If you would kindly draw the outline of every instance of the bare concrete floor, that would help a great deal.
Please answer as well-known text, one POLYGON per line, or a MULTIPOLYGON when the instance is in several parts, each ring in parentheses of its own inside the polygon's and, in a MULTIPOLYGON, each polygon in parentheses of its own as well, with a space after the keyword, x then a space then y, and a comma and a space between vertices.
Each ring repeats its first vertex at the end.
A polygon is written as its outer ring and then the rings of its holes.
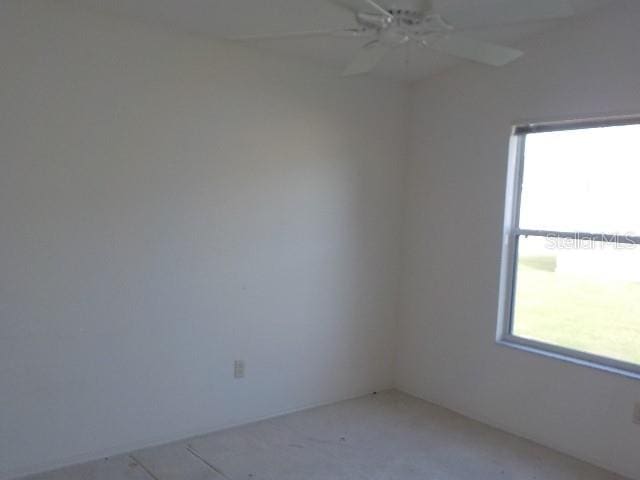
POLYGON ((30 477, 30 480, 261 480, 353 479, 406 480, 487 480, 506 479, 529 480, 569 480, 622 479, 620 477, 533 443, 470 420, 439 407, 397 392, 385 392, 378 394, 300 412, 164 446, 148 449, 30 477))

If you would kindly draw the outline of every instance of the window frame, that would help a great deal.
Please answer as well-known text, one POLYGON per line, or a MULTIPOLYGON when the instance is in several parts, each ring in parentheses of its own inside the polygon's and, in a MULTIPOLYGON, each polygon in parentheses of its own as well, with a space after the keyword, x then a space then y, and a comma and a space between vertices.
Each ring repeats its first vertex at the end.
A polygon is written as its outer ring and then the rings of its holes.
POLYGON ((603 233, 571 232, 521 229, 519 221, 523 181, 525 145, 527 135, 536 133, 631 125, 640 125, 640 115, 603 117, 574 120, 519 124, 512 127, 509 148, 509 157, 504 215, 500 272, 497 338, 498 344, 557 359, 619 374, 636 379, 640 379, 640 365, 582 351, 517 336, 512 333, 513 327, 517 273, 518 243, 520 238, 533 236, 546 238, 550 237, 600 241, 610 241, 614 239, 619 242, 640 245, 640 237, 626 236, 617 236, 603 233))

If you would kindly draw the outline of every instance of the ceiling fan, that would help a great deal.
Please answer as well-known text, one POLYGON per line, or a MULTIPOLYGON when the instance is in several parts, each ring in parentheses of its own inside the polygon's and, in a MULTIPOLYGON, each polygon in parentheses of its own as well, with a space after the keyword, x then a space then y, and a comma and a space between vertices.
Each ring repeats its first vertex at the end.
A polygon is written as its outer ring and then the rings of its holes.
MULTIPOLYGON (((355 27, 341 29, 286 33, 282 34, 236 37, 231 40, 252 41, 321 36, 348 37, 360 37, 370 39, 359 51, 343 72, 345 76, 364 74, 373 70, 387 54, 401 46, 411 43, 459 58, 497 67, 508 64, 523 55, 523 51, 470 38, 459 34, 460 30, 435 11, 432 0, 325 0, 350 12, 355 20, 355 27)), ((513 0, 491 0, 496 11, 489 13, 497 19, 493 26, 503 26, 510 23, 519 23, 568 17, 575 13, 567 0, 527 0, 519 4, 513 0), (502 19, 504 11, 510 12, 506 20, 502 19), (514 9, 522 9, 514 16, 514 9)))

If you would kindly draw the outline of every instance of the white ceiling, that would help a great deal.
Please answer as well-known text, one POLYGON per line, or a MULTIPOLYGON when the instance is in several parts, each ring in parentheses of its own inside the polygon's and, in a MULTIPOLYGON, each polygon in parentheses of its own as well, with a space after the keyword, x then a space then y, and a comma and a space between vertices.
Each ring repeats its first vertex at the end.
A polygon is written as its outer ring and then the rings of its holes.
MULTIPOLYGON (((326 0, 75 0, 78 5, 121 16, 133 18, 176 31, 221 38, 347 27, 354 25, 353 14, 326 0)), ((499 28, 480 28, 491 22, 495 12, 508 12, 510 20, 517 19, 517 12, 531 2, 559 3, 566 1, 570 3, 578 15, 582 15, 610 2, 611 0, 434 0, 435 10, 457 27, 471 28, 467 35, 509 45, 521 39, 541 32, 566 20, 527 22, 499 28)), ((366 40, 354 38, 315 37, 264 41, 251 43, 259 48, 308 59, 334 68, 337 76, 366 40)), ((458 63, 456 59, 425 49, 403 47, 384 59, 372 74, 388 78, 412 81, 437 73, 458 63)), ((399 6, 412 0, 380 0, 386 6, 399 6)))

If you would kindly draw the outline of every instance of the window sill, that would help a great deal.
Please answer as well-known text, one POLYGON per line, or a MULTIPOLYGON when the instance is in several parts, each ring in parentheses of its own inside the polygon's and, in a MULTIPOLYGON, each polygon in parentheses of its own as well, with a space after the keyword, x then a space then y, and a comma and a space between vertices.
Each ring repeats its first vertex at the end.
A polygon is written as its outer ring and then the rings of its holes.
POLYGON ((622 376, 636 380, 640 380, 640 365, 636 365, 569 349, 519 337, 512 335, 506 335, 496 341, 499 345, 530 353, 535 354, 594 369, 622 376))

